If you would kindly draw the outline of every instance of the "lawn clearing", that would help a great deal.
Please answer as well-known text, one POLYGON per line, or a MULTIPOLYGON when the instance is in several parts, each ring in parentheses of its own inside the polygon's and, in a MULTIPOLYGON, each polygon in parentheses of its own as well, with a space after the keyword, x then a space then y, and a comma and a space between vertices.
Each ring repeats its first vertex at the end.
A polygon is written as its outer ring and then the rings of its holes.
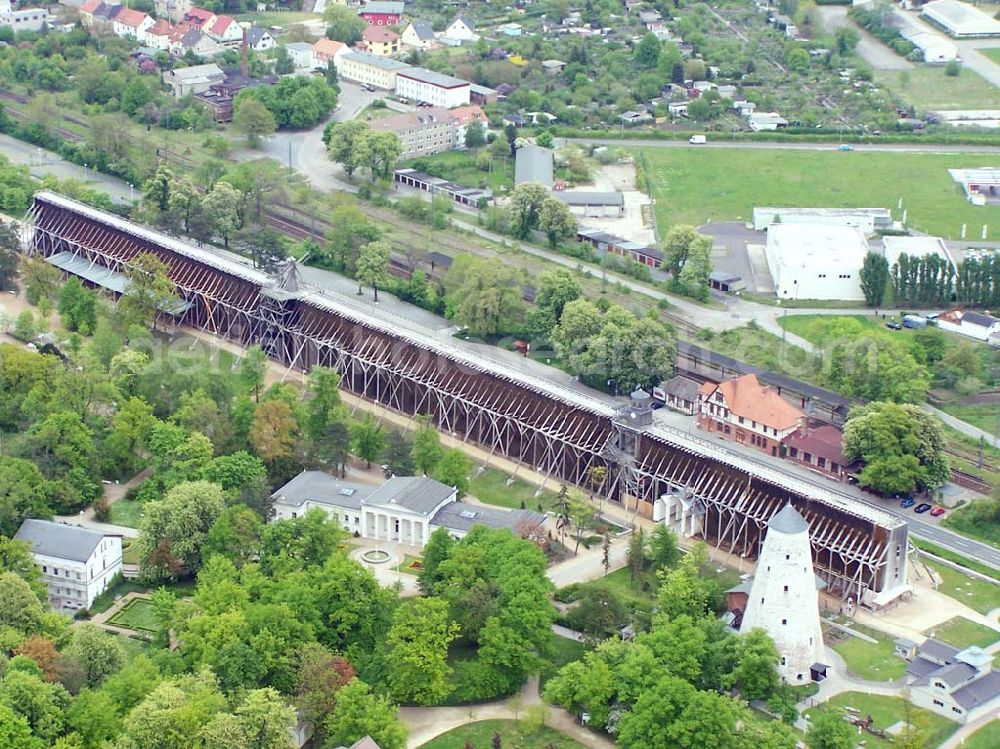
POLYGON ((123 648, 127 660, 130 661, 140 655, 148 655, 153 646, 149 641, 123 635, 111 633, 123 648))
POLYGON ((529 732, 520 721, 509 720, 487 720, 464 725, 446 732, 422 745, 421 749, 462 749, 467 746, 482 749, 491 745, 495 733, 500 735, 502 746, 521 749, 584 749, 584 745, 553 729, 544 726, 538 732, 529 732))
POLYGON ((113 616, 108 620, 109 624, 141 632, 154 633, 159 630, 159 623, 155 615, 152 602, 144 598, 135 598, 129 602, 113 616))
POLYGON ((143 503, 124 499, 121 499, 110 506, 110 523, 117 525, 133 528, 138 528, 141 520, 143 503))
POLYGON ((905 674, 907 663, 902 659, 894 655, 894 645, 890 639, 874 632, 867 631, 864 633, 874 637, 879 641, 874 644, 857 637, 849 636, 833 645, 833 649, 844 658, 849 670, 860 678, 871 681, 890 681, 900 678, 905 674))
MULTIPOLYGON (((805 712, 806 718, 818 711, 841 710, 848 706, 859 711, 861 716, 873 715, 875 729, 885 729, 900 721, 904 713, 904 701, 900 698, 866 694, 859 692, 845 692, 834 696, 828 701, 805 712)), ((929 711, 918 708, 913 708, 915 714, 922 716, 928 729, 927 747, 936 747, 957 730, 959 725, 929 711)), ((891 743, 874 735, 866 733, 859 737, 869 749, 890 749, 891 743)))
POLYGON ((948 168, 982 166, 983 157, 972 154, 942 154, 856 151, 850 153, 838 152, 833 145, 829 151, 712 148, 704 149, 666 148, 639 148, 645 157, 654 191, 656 218, 662 235, 675 223, 701 225, 711 221, 749 221, 754 206, 827 207, 889 207, 899 219, 898 201, 902 199, 910 228, 957 239, 965 222, 977 237, 983 223, 990 226, 989 240, 1000 236, 1000 207, 973 207, 947 173, 948 168))
POLYGON ((489 468, 471 481, 469 494, 487 504, 513 509, 525 508, 533 510, 553 508, 558 500, 557 494, 551 491, 543 491, 536 497, 537 487, 533 484, 516 478, 508 485, 509 475, 496 469, 489 468))
POLYGON ((932 109, 1000 109, 1000 90, 970 68, 963 68, 959 76, 946 76, 944 66, 919 66, 903 71, 875 71, 875 81, 886 86, 895 94, 919 110, 932 109))
POLYGON ((991 628, 962 617, 955 617, 925 633, 929 636, 960 649, 972 646, 986 648, 1000 639, 1000 633, 991 628))
MULTIPOLYGON (((974 733, 971 737, 967 738, 963 745, 963 749, 995 749, 1000 746, 1000 720, 996 720, 988 724, 974 733)), ((1000 51, 1000 50, 989 50, 992 51, 1000 51)))
POLYGON ((585 651, 585 645, 579 641, 557 635, 553 637, 553 651, 544 661, 540 673, 540 688, 544 687, 546 681, 557 673, 559 669, 568 664, 582 659, 585 651))
POLYGON ((929 562, 925 564, 936 572, 941 580, 936 590, 949 596, 971 608, 981 614, 986 614, 1000 606, 1000 585, 998 585, 971 577, 959 571, 940 563, 929 562))

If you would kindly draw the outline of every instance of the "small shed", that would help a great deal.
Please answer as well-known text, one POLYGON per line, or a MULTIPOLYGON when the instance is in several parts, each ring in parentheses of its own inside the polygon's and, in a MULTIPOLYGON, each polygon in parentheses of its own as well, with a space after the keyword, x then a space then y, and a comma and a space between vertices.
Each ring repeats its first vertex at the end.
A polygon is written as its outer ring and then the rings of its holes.
POLYGON ((747 286, 740 276, 732 273, 716 270, 709 273, 709 284, 710 288, 729 293, 744 290, 747 286))
POLYGON ((899 657, 905 660, 910 661, 916 657, 918 650, 917 644, 906 638, 901 638, 894 640, 894 654, 899 657))
POLYGON ((698 393, 699 383, 692 379, 682 375, 678 375, 654 388, 654 396, 665 405, 673 410, 689 415, 695 415, 698 405, 698 393))

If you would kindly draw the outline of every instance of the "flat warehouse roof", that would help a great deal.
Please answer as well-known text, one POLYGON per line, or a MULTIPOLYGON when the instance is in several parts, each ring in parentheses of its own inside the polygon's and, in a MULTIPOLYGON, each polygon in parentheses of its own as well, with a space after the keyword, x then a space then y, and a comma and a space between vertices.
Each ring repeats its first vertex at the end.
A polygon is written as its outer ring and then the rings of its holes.
POLYGON ((989 15, 968 4, 954 0, 935 0, 923 6, 922 13, 927 19, 942 27, 955 37, 988 36, 1000 35, 1000 23, 989 15))
POLYGON ((467 81, 434 71, 422 68, 410 68, 404 72, 397 74, 399 76, 443 88, 460 88, 471 84, 467 81))

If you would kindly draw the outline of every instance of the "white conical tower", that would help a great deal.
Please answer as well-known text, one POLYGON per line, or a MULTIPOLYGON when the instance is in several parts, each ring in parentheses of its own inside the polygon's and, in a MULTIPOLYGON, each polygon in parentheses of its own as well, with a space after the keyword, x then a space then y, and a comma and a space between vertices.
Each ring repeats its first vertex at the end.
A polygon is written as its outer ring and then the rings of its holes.
POLYGON ((764 629, 772 638, 780 655, 779 672, 791 685, 810 682, 810 665, 822 661, 824 652, 818 602, 818 588, 823 587, 814 574, 807 523, 800 513, 789 503, 769 520, 740 629, 743 634, 757 627, 764 629))

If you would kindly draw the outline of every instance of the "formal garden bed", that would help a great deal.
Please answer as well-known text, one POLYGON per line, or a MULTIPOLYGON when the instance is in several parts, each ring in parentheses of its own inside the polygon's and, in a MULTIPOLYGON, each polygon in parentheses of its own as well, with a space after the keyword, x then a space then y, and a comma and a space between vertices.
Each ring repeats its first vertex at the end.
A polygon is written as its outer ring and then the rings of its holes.
POLYGON ((421 749, 465 749, 469 747, 476 749, 486 749, 493 746, 494 735, 500 735, 500 746, 521 749, 584 749, 584 745, 561 733, 545 726, 532 725, 532 720, 485 720, 458 727, 446 732, 422 745, 421 749))
POLYGON ((159 630, 159 625, 152 602, 145 598, 134 598, 126 604, 108 620, 108 624, 119 627, 149 634, 154 634, 159 630))

